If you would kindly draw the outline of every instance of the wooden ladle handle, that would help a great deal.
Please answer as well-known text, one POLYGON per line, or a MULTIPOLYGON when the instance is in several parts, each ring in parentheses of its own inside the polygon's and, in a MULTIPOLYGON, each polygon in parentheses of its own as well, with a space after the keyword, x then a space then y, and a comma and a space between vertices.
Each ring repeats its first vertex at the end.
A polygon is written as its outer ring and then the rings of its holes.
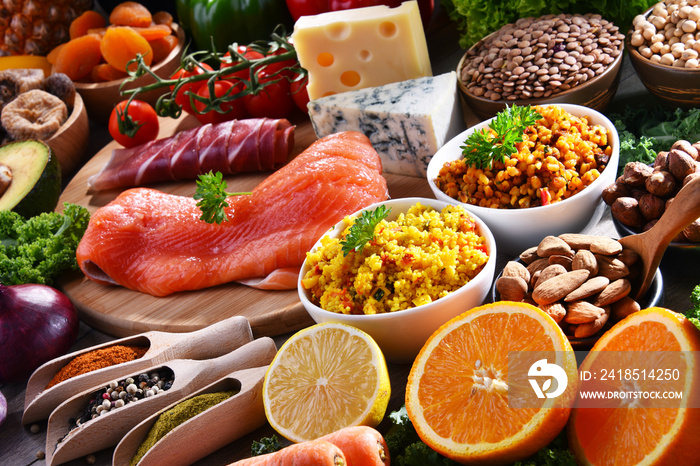
POLYGON ((700 217, 700 175, 697 175, 681 189, 675 197, 659 220, 650 231, 655 231, 648 236, 655 236, 660 245, 666 246, 691 223, 700 217))

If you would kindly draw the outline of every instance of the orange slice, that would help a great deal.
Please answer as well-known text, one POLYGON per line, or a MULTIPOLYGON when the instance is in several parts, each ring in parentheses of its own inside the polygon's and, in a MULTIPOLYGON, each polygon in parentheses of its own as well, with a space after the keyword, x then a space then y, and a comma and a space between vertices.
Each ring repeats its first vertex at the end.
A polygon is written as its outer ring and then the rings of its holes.
POLYGON ((406 407, 408 414, 420 437, 426 444, 443 455, 461 463, 508 463, 527 457, 552 441, 566 424, 576 391, 576 359, 568 339, 553 319, 536 307, 526 303, 501 301, 472 309, 447 322, 430 337, 415 360, 409 375, 406 391, 406 407), (547 361, 560 367, 568 380, 565 391, 559 396, 537 400, 528 382, 529 360, 515 355, 531 353, 548 355, 547 361), (529 397, 528 404, 518 404, 519 393, 529 397))
MULTIPOLYGON (((631 392, 642 393, 661 391, 682 391, 683 400, 663 401, 655 399, 634 398, 605 401, 604 407, 582 406, 579 399, 573 410, 568 427, 569 444, 581 465, 696 465, 700 463, 700 410, 698 399, 700 387, 700 373, 698 353, 700 349, 700 331, 682 315, 663 308, 650 308, 631 315, 616 324, 598 340, 581 365, 581 371, 598 372, 615 370, 615 378, 606 380, 606 389, 611 391, 625 389, 631 392), (644 356, 633 352, 650 352, 644 356), (631 372, 629 377, 624 375, 628 368, 631 372), (622 371, 617 373, 615 365, 622 371)), ((580 390, 585 391, 585 382, 580 390)))

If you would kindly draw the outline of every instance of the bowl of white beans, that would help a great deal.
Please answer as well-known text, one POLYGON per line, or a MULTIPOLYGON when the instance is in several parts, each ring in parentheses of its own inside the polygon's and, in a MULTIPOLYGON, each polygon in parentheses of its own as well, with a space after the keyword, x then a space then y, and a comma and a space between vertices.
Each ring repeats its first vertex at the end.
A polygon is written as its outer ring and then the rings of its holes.
POLYGON ((674 106, 692 107, 700 105, 700 0, 668 0, 655 5, 644 13, 636 16, 626 39, 626 47, 632 64, 641 81, 650 92, 660 99, 674 106))

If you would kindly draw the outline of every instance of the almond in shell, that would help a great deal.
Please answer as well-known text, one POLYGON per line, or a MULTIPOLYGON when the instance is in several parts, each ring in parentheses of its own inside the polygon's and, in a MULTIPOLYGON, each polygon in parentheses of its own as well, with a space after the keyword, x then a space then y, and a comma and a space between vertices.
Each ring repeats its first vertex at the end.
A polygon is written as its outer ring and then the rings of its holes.
POLYGON ((563 266, 558 264, 554 264, 548 266, 541 271, 533 288, 537 288, 541 284, 550 279, 567 272, 566 268, 563 266))
POLYGON ((528 284, 522 277, 516 276, 500 276, 496 283, 496 289, 500 296, 501 300, 512 301, 522 301, 528 291, 528 284))
POLYGON ((541 305, 546 304, 550 304, 564 298, 564 297, 577 288, 587 280, 590 274, 587 270, 577 270, 561 274, 548 280, 534 288, 532 296, 535 302, 541 305))
POLYGON ((502 274, 502 276, 518 276, 522 278, 526 283, 530 283, 530 274, 526 267, 522 263, 515 261, 508 261, 504 267, 502 274))
POLYGON ((588 270, 592 276, 597 274, 598 270, 598 263, 596 258, 594 254, 590 251, 586 249, 579 249, 576 253, 572 261, 571 268, 573 270, 588 270))
POLYGON ((627 265, 619 259, 609 256, 597 254, 595 256, 598 263, 598 274, 607 277, 611 282, 629 275, 629 269, 627 265))
POLYGON ((602 329, 607 322, 610 315, 610 308, 606 306, 602 315, 594 320, 594 321, 577 325, 573 335, 577 338, 587 338, 592 336, 602 329))
POLYGON ((618 241, 612 238, 604 237, 600 237, 599 239, 591 243, 590 247, 590 251, 596 254, 599 254, 609 256, 617 255, 622 251, 623 247, 618 241))
POLYGON ((560 303, 556 302, 546 305, 540 305, 539 308, 551 317, 558 323, 562 321, 566 314, 566 308, 560 303))
POLYGON ((626 296, 612 304, 611 309, 611 316, 614 321, 619 321, 632 314, 639 311, 641 308, 638 302, 629 296, 626 296))
POLYGON ((548 257, 554 255, 564 255, 573 256, 572 248, 564 241, 558 237, 549 235, 545 237, 540 243, 537 248, 537 254, 541 257, 548 257))

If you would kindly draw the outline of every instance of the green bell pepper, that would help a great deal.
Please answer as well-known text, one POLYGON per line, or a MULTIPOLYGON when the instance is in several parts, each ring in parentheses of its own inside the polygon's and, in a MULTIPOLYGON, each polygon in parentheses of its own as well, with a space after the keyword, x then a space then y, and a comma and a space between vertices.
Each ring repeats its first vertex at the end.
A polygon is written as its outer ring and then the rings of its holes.
POLYGON ((293 22, 286 5, 285 0, 176 0, 177 12, 179 23, 192 37, 196 46, 199 50, 211 50, 212 40, 217 52, 224 52, 230 44, 237 43, 241 45, 246 45, 256 40, 268 40, 275 27, 282 23, 291 34, 293 22))

